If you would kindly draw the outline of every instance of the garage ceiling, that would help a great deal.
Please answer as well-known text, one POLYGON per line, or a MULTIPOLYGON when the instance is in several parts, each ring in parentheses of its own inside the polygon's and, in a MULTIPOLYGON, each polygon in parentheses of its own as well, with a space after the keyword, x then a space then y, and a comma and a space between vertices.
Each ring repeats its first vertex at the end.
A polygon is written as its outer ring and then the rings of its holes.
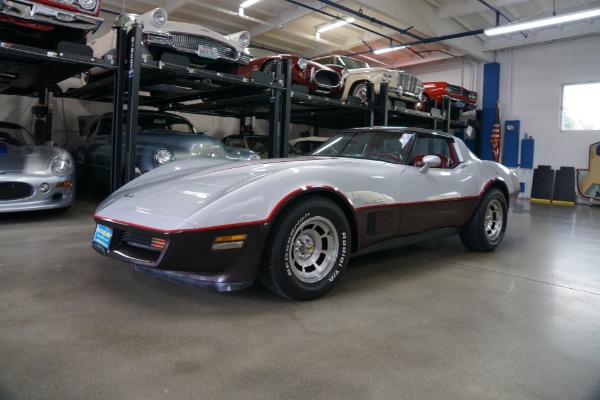
MULTIPOLYGON (((247 29, 252 35, 253 55, 281 52, 297 54, 310 58, 332 53, 345 54, 354 53, 375 65, 379 63, 393 67, 399 67, 463 56, 486 62, 494 61, 494 50, 586 35, 600 35, 600 18, 557 27, 547 28, 528 34, 517 33, 497 38, 488 38, 478 31, 495 26, 497 14, 501 25, 524 20, 532 20, 551 16, 554 9, 557 15, 600 7, 600 0, 325 0, 262 0, 244 10, 244 15, 239 15, 239 5, 244 0, 172 0, 168 1, 150 0, 103 0, 103 10, 113 13, 131 12, 143 13, 155 7, 164 7, 169 13, 169 19, 199 24, 225 35, 247 29), (316 35, 316 29, 340 18, 355 17, 354 23, 316 35), (410 47, 383 54, 374 54, 371 50, 404 44, 413 43, 410 47), (444 37, 458 34, 468 34, 462 37, 428 43, 422 43, 427 39, 444 37)), ((105 13, 105 19, 110 20, 115 16, 105 13)))

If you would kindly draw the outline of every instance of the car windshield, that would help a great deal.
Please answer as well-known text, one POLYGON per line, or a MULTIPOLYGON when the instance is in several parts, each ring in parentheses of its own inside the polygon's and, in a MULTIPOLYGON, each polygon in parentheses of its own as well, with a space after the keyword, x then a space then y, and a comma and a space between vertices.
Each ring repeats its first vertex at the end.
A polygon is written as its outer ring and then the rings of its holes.
POLYGON ((269 140, 269 136, 231 136, 226 138, 226 145, 230 147, 235 147, 251 149, 251 150, 262 153, 263 152, 267 152, 269 140))
POLYGON ((28 131, 21 127, 15 124, 5 125, 0 123, 0 143, 5 143, 13 145, 39 145, 39 143, 28 131))
POLYGON ((195 134, 196 132, 193 126, 190 122, 183 118, 173 115, 140 115, 138 117, 138 131, 148 131, 165 132, 165 131, 178 133, 191 134, 195 134))
POLYGON ((335 64, 343 66, 347 69, 370 68, 369 64, 363 61, 354 58, 343 56, 337 56, 336 58, 336 62, 335 64))
POLYGON ((254 151, 259 152, 266 152, 268 148, 268 143, 269 139, 266 135, 265 137, 249 137, 247 138, 248 148, 254 151))
POLYGON ((370 130, 368 131, 345 131, 339 133, 324 144, 311 153, 311 155, 320 156, 346 157, 371 159, 396 162, 402 162, 406 157, 415 134, 410 132, 396 131, 382 131, 370 130))

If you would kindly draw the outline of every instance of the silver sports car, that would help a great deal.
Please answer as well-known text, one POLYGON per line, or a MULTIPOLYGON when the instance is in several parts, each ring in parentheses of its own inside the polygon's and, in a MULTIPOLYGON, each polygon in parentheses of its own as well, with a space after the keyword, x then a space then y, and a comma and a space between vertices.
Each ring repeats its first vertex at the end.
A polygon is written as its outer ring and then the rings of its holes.
POLYGON ((72 205, 75 195, 74 162, 70 154, 65 150, 54 146, 42 145, 24 128, 14 123, 0 122, 0 213, 7 212, 27 211, 47 209, 66 209, 72 205))
POLYGON ((234 290, 250 286, 257 278, 268 288, 279 295, 296 300, 312 300, 329 292, 339 281, 351 255, 457 233, 468 248, 477 251, 493 251, 501 242, 506 230, 508 206, 518 195, 519 185, 516 175, 500 164, 476 158, 461 140, 448 134, 414 128, 373 127, 343 130, 308 156, 290 159, 274 159, 240 162, 193 159, 168 164, 136 179, 113 194, 100 204, 95 213, 97 225, 92 245, 100 253, 132 264, 139 270, 217 290, 234 290))

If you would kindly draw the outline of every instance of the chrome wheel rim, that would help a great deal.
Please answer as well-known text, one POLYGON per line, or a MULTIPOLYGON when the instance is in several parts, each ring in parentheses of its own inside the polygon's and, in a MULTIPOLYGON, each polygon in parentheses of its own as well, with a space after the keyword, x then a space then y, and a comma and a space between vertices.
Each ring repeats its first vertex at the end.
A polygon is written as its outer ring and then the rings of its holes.
POLYGON ((360 84, 354 89, 353 94, 354 96, 359 98, 361 101, 365 101, 366 100, 367 92, 367 88, 365 84, 360 84))
POLYGON ((488 204, 485 215, 484 227, 486 235, 490 241, 494 241, 498 239, 501 235, 504 222, 504 211, 501 202, 498 200, 493 200, 488 204))
POLYGON ((296 228, 292 235, 292 244, 289 249, 287 255, 292 272, 296 278, 305 283, 314 283, 320 281, 327 276, 334 266, 337 258, 338 250, 340 241, 336 229, 331 221, 323 217, 317 216, 304 221, 301 225, 296 228))

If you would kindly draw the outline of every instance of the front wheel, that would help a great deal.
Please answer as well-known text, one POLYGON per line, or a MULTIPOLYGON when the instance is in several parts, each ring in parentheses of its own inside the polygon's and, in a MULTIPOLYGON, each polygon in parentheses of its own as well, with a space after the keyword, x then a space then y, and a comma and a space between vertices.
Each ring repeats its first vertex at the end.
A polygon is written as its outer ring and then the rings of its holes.
POLYGON ((463 244, 471 250, 488 252, 494 250, 499 245, 503 238, 506 230, 507 210, 507 203, 505 198, 501 191, 497 189, 492 189, 486 193, 464 231, 461 232, 460 237, 463 244))
POLYGON ((350 249, 350 231, 349 224, 342 210, 334 203, 320 196, 311 196, 300 200, 286 209, 274 224, 266 244, 259 276, 260 281, 270 290, 279 295, 294 300, 312 300, 324 295, 335 287, 348 262, 350 249))

